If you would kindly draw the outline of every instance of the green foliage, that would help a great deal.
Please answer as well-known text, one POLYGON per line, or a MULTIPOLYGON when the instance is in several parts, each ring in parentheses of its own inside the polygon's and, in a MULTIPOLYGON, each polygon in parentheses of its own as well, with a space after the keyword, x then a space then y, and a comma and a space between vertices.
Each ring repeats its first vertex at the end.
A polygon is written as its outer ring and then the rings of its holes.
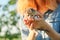
POLYGON ((16 0, 10 0, 7 5, 2 6, 1 4, 0 7, 2 7, 3 13, 4 14, 0 13, 2 14, 0 17, 0 33, 3 31, 1 30, 3 26, 4 29, 4 25, 6 25, 8 29, 8 30, 4 32, 6 34, 3 36, 0 35, 0 37, 5 37, 9 39, 10 40, 12 40, 14 38, 18 38, 21 34, 20 35, 20 30, 21 29, 17 28, 18 32, 13 34, 10 32, 13 28, 12 27, 17 27, 17 25, 16 25, 18 21, 20 18, 20 16, 15 12, 17 11, 13 10, 9 11, 9 7, 10 5, 14 5, 16 2, 16 0), (11 27, 11 28, 10 29, 8 25, 12 26, 11 27), (9 13, 5 14, 5 12, 6 11, 9 13))
POLYGON ((16 0, 11 0, 8 2, 10 5, 14 5, 16 2, 16 0))
POLYGON ((17 19, 19 19, 19 17, 16 16, 17 14, 16 11, 12 11, 10 13, 11 14, 11 18, 10 19, 12 21, 12 24, 11 25, 16 25, 17 22, 17 19), (18 18, 16 19, 16 18, 18 18), (13 18, 12 18, 13 17, 13 18))
POLYGON ((7 11, 8 9, 8 5, 6 5, 3 7, 3 11, 7 11))
POLYGON ((16 16, 17 15, 15 11, 12 11, 10 12, 11 16, 16 16))
POLYGON ((1 26, 0 28, 0 33, 1 31, 1 26))

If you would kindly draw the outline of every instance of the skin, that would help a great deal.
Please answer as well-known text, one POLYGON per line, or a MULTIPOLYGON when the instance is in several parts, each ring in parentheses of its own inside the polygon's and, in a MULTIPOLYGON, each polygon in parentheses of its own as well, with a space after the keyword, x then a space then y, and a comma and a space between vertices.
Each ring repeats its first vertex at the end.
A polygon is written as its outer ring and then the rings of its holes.
POLYGON ((24 14, 24 18, 23 21, 24 21, 24 23, 27 25, 27 27, 32 29, 31 27, 33 26, 34 27, 36 26, 36 24, 39 24, 37 23, 37 19, 39 23, 39 19, 41 19, 43 16, 38 12, 36 10, 34 10, 32 8, 29 8, 28 10, 26 10, 25 14, 24 14), (34 25, 33 22, 35 23, 34 25), (36 22, 36 23, 35 22, 36 22), (33 24, 33 25, 32 24, 33 24))
MULTIPOLYGON (((44 30, 48 34, 48 36, 50 36, 52 40, 60 40, 60 34, 57 33, 54 29, 51 28, 50 25, 44 21, 43 15, 44 15, 44 14, 48 9, 54 9, 55 10, 56 7, 55 8, 52 6, 50 5, 47 6, 46 8, 45 4, 43 3, 43 6, 40 7, 40 6, 36 7, 36 3, 34 2, 34 0, 31 1, 26 1, 26 0, 20 0, 18 2, 19 5, 18 6, 17 8, 19 13, 20 12, 20 13, 24 13, 25 10, 26 8, 30 8, 31 7, 31 8, 34 8, 34 10, 35 10, 33 13, 29 13, 28 12, 22 15, 24 15, 24 19, 23 20, 26 26, 28 27, 29 30, 30 30, 30 32, 28 37, 27 40, 35 40, 35 35, 37 34, 36 31, 34 30, 39 29, 39 30, 44 30), (35 15, 39 16, 37 18, 35 18, 35 15), (37 11, 39 11, 38 13, 37 11), (39 13, 39 12, 41 12, 39 13), (40 13, 42 13, 40 14, 40 13), (49 7, 48 6, 49 6, 49 7), (48 8, 47 7, 48 7, 48 8), (36 12, 35 11, 36 11, 36 12), (35 12, 35 13, 34 12, 35 12), (33 14, 34 13, 34 14, 33 14), (37 24, 37 25, 36 25, 37 24), (53 34, 53 35, 52 35, 53 34)), ((39 1, 42 1, 42 0, 36 0, 37 3, 38 5, 41 5, 42 3, 40 3, 39 1)), ((56 0, 58 3, 60 3, 60 0, 56 0)), ((54 4, 56 5, 55 3, 54 4)), ((48 4, 48 3, 47 4, 48 4)), ((53 4, 53 3, 52 3, 53 4)))
POLYGON ((35 40, 36 31, 34 32, 33 30, 37 29, 37 30, 41 30, 45 31, 48 35, 49 37, 50 35, 51 40, 60 40, 60 34, 59 34, 52 28, 51 27, 48 23, 46 23, 42 15, 37 11, 36 10, 32 11, 31 8, 27 10, 30 10, 25 12, 27 13, 24 14, 24 20, 23 20, 25 24, 29 29, 30 30, 31 30, 27 39, 28 40, 35 40), (37 18, 34 17, 37 16, 37 18), (36 26, 36 24, 37 24, 37 25, 36 26), (52 36, 52 34, 53 34, 53 35, 52 36))

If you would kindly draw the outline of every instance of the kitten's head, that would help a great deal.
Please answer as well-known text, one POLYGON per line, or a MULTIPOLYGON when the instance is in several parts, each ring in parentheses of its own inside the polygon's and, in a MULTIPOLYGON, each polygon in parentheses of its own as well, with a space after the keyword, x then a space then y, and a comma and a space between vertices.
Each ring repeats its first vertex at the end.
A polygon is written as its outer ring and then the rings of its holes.
POLYGON ((32 8, 29 8, 25 10, 24 14, 33 15, 37 13, 37 11, 32 8))
POLYGON ((23 15, 25 16, 23 17, 31 17, 36 18, 36 19, 40 17, 40 13, 36 10, 32 9, 34 8, 28 8, 30 9, 26 9, 23 15))

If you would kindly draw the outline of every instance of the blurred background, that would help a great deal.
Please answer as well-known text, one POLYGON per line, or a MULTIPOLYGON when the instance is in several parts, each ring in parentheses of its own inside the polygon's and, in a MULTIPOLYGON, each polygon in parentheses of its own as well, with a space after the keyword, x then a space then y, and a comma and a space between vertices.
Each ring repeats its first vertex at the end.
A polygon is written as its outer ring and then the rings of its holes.
POLYGON ((20 29, 18 24, 20 17, 18 13, 17 15, 16 8, 16 4, 17 0, 0 0, 0 40, 21 40, 21 36, 20 29))

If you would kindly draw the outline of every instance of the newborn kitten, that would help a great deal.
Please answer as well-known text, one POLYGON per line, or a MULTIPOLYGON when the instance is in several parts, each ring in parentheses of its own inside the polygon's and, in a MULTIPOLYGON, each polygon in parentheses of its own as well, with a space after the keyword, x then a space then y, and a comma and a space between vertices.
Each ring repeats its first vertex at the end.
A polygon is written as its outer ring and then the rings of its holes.
POLYGON ((24 16, 31 17, 36 20, 40 18, 40 16, 39 16, 37 11, 32 8, 30 8, 26 10, 24 14, 24 16))

